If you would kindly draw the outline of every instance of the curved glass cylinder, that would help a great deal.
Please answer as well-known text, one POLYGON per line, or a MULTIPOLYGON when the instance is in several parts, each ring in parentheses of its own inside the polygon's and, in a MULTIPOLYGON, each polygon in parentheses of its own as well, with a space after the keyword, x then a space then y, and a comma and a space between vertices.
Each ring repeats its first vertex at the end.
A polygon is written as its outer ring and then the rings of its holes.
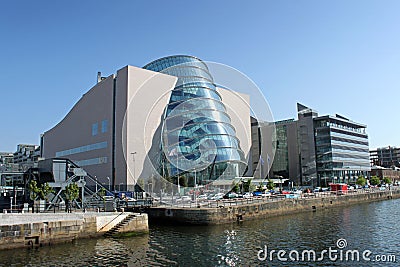
POLYGON ((187 178, 189 185, 193 184, 189 177, 197 176, 197 181, 201 183, 207 183, 219 178, 230 179, 243 175, 246 165, 245 156, 240 147, 240 142, 236 136, 236 132, 231 123, 231 119, 227 112, 220 95, 217 91, 211 75, 206 64, 199 59, 191 56, 169 56, 149 63, 143 68, 178 77, 175 87, 171 94, 170 100, 163 118, 163 124, 160 161, 162 168, 162 173, 173 181, 175 177, 181 175, 187 178))

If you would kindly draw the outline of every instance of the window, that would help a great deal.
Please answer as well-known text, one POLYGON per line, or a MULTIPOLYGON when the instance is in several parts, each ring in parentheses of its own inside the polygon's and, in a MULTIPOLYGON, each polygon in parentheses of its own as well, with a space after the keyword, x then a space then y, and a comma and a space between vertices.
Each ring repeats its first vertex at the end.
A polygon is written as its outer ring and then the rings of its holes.
POLYGON ((108 129, 108 120, 103 120, 101 126, 101 131, 102 133, 106 133, 108 129))
POLYGON ((107 146, 107 141, 103 142, 87 145, 70 149, 56 152, 56 157, 60 157, 74 154, 86 152, 94 150, 106 148, 107 146))
POLYGON ((92 136, 96 136, 98 133, 98 123, 94 123, 93 125, 92 123, 92 136))

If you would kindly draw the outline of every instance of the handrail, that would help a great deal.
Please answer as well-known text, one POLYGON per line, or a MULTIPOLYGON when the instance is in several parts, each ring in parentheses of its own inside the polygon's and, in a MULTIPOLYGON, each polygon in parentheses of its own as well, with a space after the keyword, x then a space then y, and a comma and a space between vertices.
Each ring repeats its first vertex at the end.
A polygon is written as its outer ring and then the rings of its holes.
POLYGON ((274 202, 281 201, 297 199, 304 199, 302 200, 321 198, 336 198, 348 195, 360 195, 374 193, 396 192, 400 192, 400 186, 395 186, 383 190, 380 188, 369 188, 353 190, 330 191, 311 193, 303 193, 296 198, 286 198, 285 195, 274 195, 262 197, 242 198, 229 199, 211 200, 197 200, 197 203, 192 203, 192 201, 185 202, 181 203, 164 202, 165 204, 161 206, 166 206, 182 208, 206 207, 211 208, 217 208, 223 206, 240 206, 245 204, 274 202))
POLYGON ((121 215, 125 213, 123 212, 122 212, 119 214, 109 222, 99 229, 97 232, 100 232, 102 230, 116 219, 121 215))

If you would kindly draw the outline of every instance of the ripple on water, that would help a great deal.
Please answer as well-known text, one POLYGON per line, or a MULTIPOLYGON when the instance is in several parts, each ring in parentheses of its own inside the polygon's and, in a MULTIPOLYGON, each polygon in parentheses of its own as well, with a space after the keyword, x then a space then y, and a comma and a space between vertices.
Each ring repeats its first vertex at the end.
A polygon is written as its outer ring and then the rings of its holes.
MULTIPOLYGON (((337 240, 341 238, 347 239, 348 249, 370 250, 376 253, 396 254, 400 261, 400 249, 398 245, 398 221, 400 221, 399 200, 393 200, 356 205, 314 212, 310 212, 227 225, 209 226, 151 226, 150 233, 146 235, 123 239, 94 239, 78 240, 73 243, 27 250, 26 249, 5 251, 0 251, 0 266, 152 266, 265 266, 266 262, 259 261, 256 253, 266 245, 268 249, 301 250, 313 249, 319 252, 330 247, 335 248, 337 240)), ((276 260, 270 265, 277 266, 295 265, 300 266, 350 266, 348 263, 332 262, 326 261, 317 263, 303 262, 284 264, 276 260)), ((367 266, 363 263, 352 263, 352 266, 367 266)), ((379 266, 394 266, 387 263, 379 266)))

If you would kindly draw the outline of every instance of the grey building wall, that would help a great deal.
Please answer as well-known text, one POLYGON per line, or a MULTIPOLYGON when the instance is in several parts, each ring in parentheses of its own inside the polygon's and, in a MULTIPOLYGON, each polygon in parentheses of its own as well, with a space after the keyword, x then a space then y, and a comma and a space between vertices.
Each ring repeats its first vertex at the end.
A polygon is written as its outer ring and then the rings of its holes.
POLYGON ((276 146, 276 134, 275 123, 259 121, 255 118, 251 116, 251 130, 252 142, 251 151, 249 160, 252 164, 249 164, 249 170, 247 175, 256 178, 266 179, 268 177, 272 177, 272 166, 274 161, 276 146))
POLYGON ((42 137, 42 155, 46 158, 68 158, 82 166, 91 176, 96 176, 99 181, 108 184, 107 177, 112 177, 112 143, 113 93, 114 75, 111 75, 97 84, 86 93, 82 97, 74 106, 64 118, 61 122, 51 129, 45 132, 42 137), (103 123, 107 124, 103 130, 102 127, 103 123))
MULTIPOLYGON (((126 99, 118 99, 116 104, 118 121, 116 126, 118 130, 116 135, 117 141, 116 154, 117 158, 116 163, 116 171, 117 183, 122 182, 128 185, 129 189, 140 179, 142 179, 141 185, 147 187, 142 183, 150 182, 147 180, 157 173, 158 162, 157 157, 159 153, 160 132, 162 125, 162 117, 177 79, 176 77, 131 66, 128 66, 122 70, 124 79, 123 83, 126 89, 126 99), (121 128, 122 134, 118 132, 121 128), (124 111, 122 107, 126 107, 124 111)), ((122 84, 117 80, 117 87, 122 84)))
POLYGON ((300 155, 298 137, 298 126, 296 121, 291 122, 287 123, 287 139, 289 167, 289 179, 297 185, 299 185, 303 182, 301 181, 300 162, 300 155))
POLYGON ((302 184, 313 184, 317 182, 316 156, 315 151, 314 123, 313 119, 318 116, 317 112, 311 109, 300 104, 297 104, 298 114, 298 121, 297 123, 298 129, 299 146, 301 170, 301 175, 300 180, 302 184))
POLYGON ((276 140, 277 146, 274 161, 272 165, 271 176, 281 176, 286 179, 288 179, 296 185, 301 185, 300 154, 299 147, 298 126, 298 122, 293 119, 289 119, 291 120, 287 120, 276 122, 276 140))

